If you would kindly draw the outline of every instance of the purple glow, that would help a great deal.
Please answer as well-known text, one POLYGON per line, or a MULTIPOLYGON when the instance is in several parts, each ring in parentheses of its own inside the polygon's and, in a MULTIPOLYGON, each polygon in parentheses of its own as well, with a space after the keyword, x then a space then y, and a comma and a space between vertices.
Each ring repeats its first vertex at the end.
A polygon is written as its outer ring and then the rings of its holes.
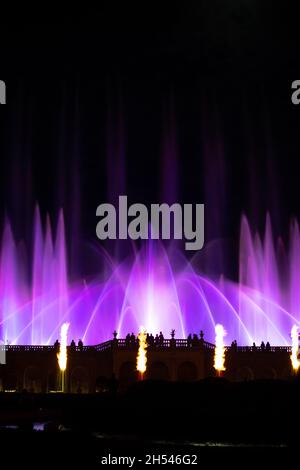
POLYGON ((290 331, 293 324, 300 325, 300 290, 298 286, 300 278, 300 236, 298 224, 293 220, 291 227, 289 253, 285 254, 281 243, 275 250, 270 221, 267 217, 264 241, 252 234, 246 218, 242 218, 240 241, 240 275, 239 284, 223 278, 211 279, 196 272, 191 263, 184 259, 180 253, 169 255, 160 243, 150 242, 131 259, 116 264, 111 260, 105 280, 96 278, 72 283, 68 281, 63 212, 60 212, 54 240, 49 217, 43 230, 39 210, 35 209, 34 240, 31 282, 28 277, 23 245, 15 242, 9 222, 5 224, 2 240, 0 271, 0 332, 4 340, 12 344, 53 344, 59 335, 62 322, 70 322, 69 339, 83 339, 85 344, 95 344, 111 338, 115 328, 121 338, 129 332, 137 333, 142 325, 153 334, 162 331, 165 336, 169 337, 171 329, 175 328, 177 337, 184 337, 188 334, 204 330, 206 340, 214 342, 214 324, 221 323, 227 332, 226 343, 236 339, 239 344, 250 345, 255 341, 258 345, 262 340, 278 345, 290 344, 290 331))

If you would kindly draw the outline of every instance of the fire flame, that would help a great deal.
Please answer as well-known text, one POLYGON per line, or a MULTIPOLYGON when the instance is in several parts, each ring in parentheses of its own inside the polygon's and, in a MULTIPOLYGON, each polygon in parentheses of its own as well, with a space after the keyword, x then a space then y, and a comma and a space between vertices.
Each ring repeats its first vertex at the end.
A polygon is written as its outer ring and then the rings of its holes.
POLYGON ((292 366, 295 372, 297 372, 300 366, 300 361, 298 360, 299 344, 299 339, 298 326, 294 325, 292 328, 291 332, 292 342, 292 353, 290 357, 291 359, 292 366))
POLYGON ((214 366, 215 370, 217 370, 220 376, 221 371, 225 371, 226 369, 224 365, 225 361, 225 350, 224 343, 223 339, 226 334, 224 328, 221 324, 217 324, 215 327, 215 335, 216 333, 215 340, 216 344, 215 349, 214 362, 214 366))
POLYGON ((57 353, 58 362, 60 369, 62 372, 66 370, 67 364, 67 334, 70 323, 64 323, 61 328, 60 339, 60 350, 58 354, 57 353))
POLYGON ((142 378, 146 370, 147 358, 147 338, 146 331, 144 327, 141 327, 140 333, 138 334, 139 346, 137 357, 137 369, 140 373, 142 378))

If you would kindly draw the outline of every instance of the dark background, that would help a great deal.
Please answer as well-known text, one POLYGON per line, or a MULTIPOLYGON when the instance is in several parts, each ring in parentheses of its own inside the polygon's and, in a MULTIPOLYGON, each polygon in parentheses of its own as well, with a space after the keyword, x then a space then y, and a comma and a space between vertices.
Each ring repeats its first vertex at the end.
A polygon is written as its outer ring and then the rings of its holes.
MULTIPOLYGON (((48 211, 55 221, 60 206, 64 209, 70 259, 74 261, 80 239, 96 241, 96 208, 101 202, 114 201, 119 194, 127 194, 131 203, 176 202, 206 203, 206 245, 215 239, 228 240, 231 248, 224 256, 223 270, 234 276, 236 262, 231 259, 237 252, 240 218, 243 211, 249 217, 252 227, 263 233, 266 211, 270 212, 275 236, 288 237, 290 216, 300 216, 299 179, 299 138, 300 108, 291 103, 291 82, 300 78, 297 30, 299 17, 291 2, 288 6, 268 1, 213 1, 193 2, 185 6, 175 2, 170 9, 153 11, 146 3, 143 10, 105 3, 98 7, 76 6, 69 10, 32 10, 27 6, 14 12, 2 10, 0 38, 0 78, 7 84, 7 105, 0 108, 0 212, 2 224, 6 213, 12 221, 16 238, 31 242, 34 204, 38 201, 43 218, 48 211), (133 32, 121 32, 125 28, 134 25, 133 32)), ((79 260, 73 271, 83 271, 79 260)))

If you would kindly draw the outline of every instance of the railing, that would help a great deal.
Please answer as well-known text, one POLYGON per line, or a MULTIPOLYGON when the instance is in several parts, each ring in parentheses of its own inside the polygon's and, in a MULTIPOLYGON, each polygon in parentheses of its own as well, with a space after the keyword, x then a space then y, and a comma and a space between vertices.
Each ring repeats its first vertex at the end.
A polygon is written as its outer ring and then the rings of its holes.
MULTIPOLYGON (((176 339, 162 339, 164 340, 155 341, 148 345, 149 349, 167 349, 171 348, 182 349, 191 349, 203 347, 204 348, 213 350, 216 346, 214 344, 201 340, 176 339)), ((95 350, 96 351, 103 351, 111 349, 114 347, 121 349, 136 349, 138 346, 138 341, 135 337, 135 340, 119 339, 110 340, 93 346, 68 346, 69 350, 78 352, 95 350)), ((22 352, 25 351, 51 351, 54 349, 54 345, 49 346, 33 345, 6 345, 5 347, 6 351, 22 352)))
MULTIPOLYGON (((196 350, 201 348, 213 351, 216 345, 200 339, 195 340, 181 339, 174 339, 164 339, 152 342, 148 346, 148 350, 166 350, 170 349, 185 350, 196 350)), ((123 349, 138 349, 138 342, 135 337, 134 341, 130 339, 114 339, 92 346, 68 346, 69 351, 84 352, 88 352, 95 351, 99 352, 114 349, 112 348, 123 349)), ((271 346, 268 348, 262 348, 259 346, 225 346, 225 352, 236 352, 241 353, 258 352, 287 353, 291 353, 291 346, 271 346)), ((55 349, 54 345, 49 346, 31 345, 5 345, 5 350, 15 352, 49 352, 55 349)))
MULTIPOLYGON (((31 351, 48 352, 52 351, 56 348, 55 347, 54 345, 47 346, 43 345, 6 345, 4 346, 6 351, 18 352, 22 352, 26 351, 27 352, 31 351)), ((73 346, 67 346, 67 347, 69 351, 84 352, 95 350, 104 350, 107 343, 111 343, 111 341, 106 341, 108 342, 95 346, 88 346, 86 345, 81 347, 79 346, 71 347, 73 346)))
MULTIPOLYGON (((87 351, 95 350, 97 348, 94 346, 89 346, 85 345, 87 346, 81 346, 83 347, 77 346, 73 347, 73 351, 74 350, 78 352, 87 351)), ((72 350, 72 346, 68 346, 69 350, 72 350)))
POLYGON ((40 351, 38 352, 52 351, 54 348, 54 346, 34 345, 5 345, 5 350, 8 351, 20 352, 27 351, 40 351))
POLYGON ((229 352, 229 351, 241 353, 254 352, 258 352, 262 353, 267 352, 277 353, 282 352, 287 352, 291 353, 291 346, 271 346, 268 348, 266 347, 262 348, 258 346, 239 346, 235 347, 231 346, 227 346, 226 345, 225 350, 229 352))
MULTIPOLYGON (((104 342, 94 346, 93 348, 97 351, 104 351, 112 348, 112 345, 113 341, 111 340, 104 342)), ((117 340, 120 341, 122 340, 117 340)))
MULTIPOLYGON (((156 341, 155 340, 148 344, 148 349, 153 350, 164 350, 172 348, 175 349, 189 349, 202 348, 214 350, 215 346, 214 344, 201 340, 192 340, 190 341, 186 339, 163 339, 156 341)), ((128 339, 117 339, 103 343, 97 347, 96 345, 97 350, 102 350, 109 349, 113 347, 120 349, 138 349, 138 342, 136 338, 134 340, 128 339)))

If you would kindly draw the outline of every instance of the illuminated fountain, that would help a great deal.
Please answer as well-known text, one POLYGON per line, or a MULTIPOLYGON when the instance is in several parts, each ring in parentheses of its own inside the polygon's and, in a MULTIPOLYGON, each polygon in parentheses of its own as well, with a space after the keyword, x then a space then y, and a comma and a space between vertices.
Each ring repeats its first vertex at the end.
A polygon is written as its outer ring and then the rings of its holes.
POLYGON ((222 324, 227 333, 225 342, 229 344, 236 339, 241 346, 268 340, 273 345, 290 345, 290 332, 293 325, 300 326, 300 236, 297 222, 292 222, 288 250, 277 249, 273 239, 270 220, 267 220, 264 240, 251 231, 247 220, 244 216, 241 223, 239 281, 234 283, 220 274, 213 278, 201 273, 201 263, 186 259, 183 253, 175 250, 167 251, 159 241, 146 242, 138 252, 117 262, 105 255, 107 262, 103 271, 103 255, 99 257, 99 276, 70 282, 68 274, 63 212, 60 212, 54 231, 48 216, 43 225, 38 209, 35 210, 32 263, 28 265, 23 243, 16 242, 10 223, 6 221, 3 231, 0 264, 0 338, 11 344, 52 344, 59 336, 63 323, 70 323, 68 335, 70 340, 82 339, 85 344, 96 344, 110 339, 115 328, 120 338, 131 332, 137 333, 142 324, 149 333, 157 334, 161 331, 167 338, 171 327, 175 329, 178 337, 185 338, 190 333, 198 333, 203 329, 206 341, 215 342, 215 325, 222 324))

